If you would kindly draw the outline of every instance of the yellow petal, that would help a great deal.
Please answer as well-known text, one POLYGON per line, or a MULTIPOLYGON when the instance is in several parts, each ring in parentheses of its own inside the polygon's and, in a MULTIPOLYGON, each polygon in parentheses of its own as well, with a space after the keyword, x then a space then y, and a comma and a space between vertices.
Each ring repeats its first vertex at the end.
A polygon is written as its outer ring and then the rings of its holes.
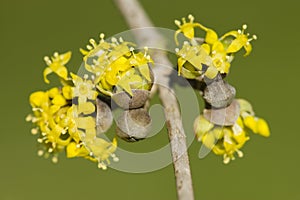
POLYGON ((264 119, 260 118, 257 121, 257 132, 261 135, 265 137, 269 137, 270 136, 270 132, 269 127, 267 123, 264 119))
POLYGON ((210 68, 209 66, 205 73, 205 76, 210 79, 212 79, 216 77, 219 71, 214 66, 210 66, 210 68))
POLYGON ((60 61, 61 59, 61 64, 64 65, 68 63, 71 58, 72 53, 73 52, 69 51, 63 54, 59 55, 60 61))
POLYGON ((254 116, 249 115, 245 117, 244 118, 244 122, 245 126, 252 130, 254 132, 252 133, 257 133, 257 126, 256 122, 257 123, 254 117, 254 116))
POLYGON ((218 41, 218 36, 216 32, 211 29, 207 29, 206 31, 205 42, 212 45, 217 41, 218 41))
POLYGON ((42 104, 43 103, 48 101, 48 96, 45 92, 41 91, 37 91, 37 92, 32 93, 29 98, 30 104, 31 102, 32 107, 40 107, 42 104))
POLYGON ((244 55, 245 56, 247 56, 251 53, 252 49, 252 45, 250 43, 246 43, 248 44, 244 45, 244 48, 246 52, 244 55))
POLYGON ((43 74, 44 79, 45 83, 49 84, 50 82, 47 78, 47 76, 53 72, 51 68, 48 67, 44 69, 43 74))
POLYGON ((66 67, 64 66, 59 67, 56 71, 55 69, 55 72, 59 77, 65 79, 63 80, 68 80, 68 72, 66 67))
POLYGON ((94 111, 95 113, 95 105, 91 102, 83 102, 85 103, 80 103, 78 106, 78 113, 89 114, 93 113, 94 111))
POLYGON ((66 98, 68 100, 72 99, 72 87, 67 85, 68 86, 64 86, 62 89, 62 91, 64 98, 66 98))
POLYGON ((213 134, 211 133, 207 133, 209 134, 205 134, 202 138, 202 143, 207 147, 211 149, 212 149, 215 143, 215 138, 213 134))
POLYGON ((75 119, 76 124, 78 128, 87 129, 95 128, 96 125, 95 120, 93 117, 89 116, 87 117, 79 117, 75 119))
POLYGON ((50 98, 54 98, 55 96, 60 94, 60 92, 58 88, 56 87, 53 88, 49 90, 48 89, 48 94, 50 98))
POLYGON ((151 82, 150 72, 149 67, 147 64, 143 64, 145 65, 142 65, 138 67, 139 71, 142 75, 147 81, 151 82))
POLYGON ((66 151, 66 153, 68 158, 79 157, 83 157, 88 155, 89 153, 89 151, 83 146, 81 146, 78 148, 77 144, 73 142, 72 142, 67 146, 66 151))
POLYGON ((204 134, 205 134, 209 131, 215 126, 207 120, 201 115, 197 117, 194 122, 194 133, 195 133, 198 140, 201 140, 204 134))
POLYGON ((59 95, 61 94, 57 95, 53 98, 52 102, 54 105, 63 106, 67 104, 67 102, 65 98, 61 95, 59 95))

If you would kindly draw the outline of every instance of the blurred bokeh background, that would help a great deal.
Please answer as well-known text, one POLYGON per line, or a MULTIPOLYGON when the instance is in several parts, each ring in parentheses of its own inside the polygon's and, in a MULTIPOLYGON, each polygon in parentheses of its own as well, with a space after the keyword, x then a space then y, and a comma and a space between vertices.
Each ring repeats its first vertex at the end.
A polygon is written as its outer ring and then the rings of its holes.
MULTIPOLYGON (((130 174, 110 169, 106 171, 99 170, 94 163, 81 159, 66 159, 61 156, 59 164, 55 165, 49 161, 36 156, 36 138, 30 134, 31 125, 25 122, 25 117, 30 111, 28 96, 32 91, 50 88, 42 81, 42 72, 45 66, 43 59, 44 55, 51 55, 55 51, 64 52, 68 50, 73 51, 73 58, 69 64, 70 70, 76 72, 81 62, 81 56, 78 49, 86 45, 90 37, 96 38, 100 32, 105 32, 107 37, 129 29, 112 1, 104 0, 71 1, 47 0, 43 1, 33 0, 22 1, 18 0, 0 0, 0 35, 1 99, 0 180, 0 200, 71 199, 176 199, 176 192, 172 165, 158 171, 144 174, 130 174)), ((196 199, 213 200, 217 199, 228 200, 253 200, 280 199, 299 200, 300 164, 299 148, 300 134, 298 126, 299 116, 299 77, 300 69, 298 59, 300 41, 299 14, 297 1, 291 0, 282 1, 278 0, 270 1, 253 0, 248 2, 237 0, 217 1, 181 0, 164 1, 158 0, 140 0, 156 26, 175 29, 174 20, 191 13, 202 23, 213 28, 221 34, 229 30, 240 28, 242 24, 247 23, 249 32, 257 34, 259 39, 254 42, 254 51, 249 57, 244 59, 241 54, 234 61, 228 81, 237 88, 237 96, 245 98, 252 102, 257 115, 263 117, 269 122, 272 136, 268 139, 254 135, 244 148, 245 157, 235 161, 226 166, 222 164, 222 159, 212 154, 201 160, 197 158, 200 143, 194 142, 189 149, 190 159, 196 199)), ((144 141, 137 146, 160 145, 144 141)), ((167 141, 167 134, 161 133, 162 141, 167 141)), ((133 150, 135 144, 128 144, 133 150)))

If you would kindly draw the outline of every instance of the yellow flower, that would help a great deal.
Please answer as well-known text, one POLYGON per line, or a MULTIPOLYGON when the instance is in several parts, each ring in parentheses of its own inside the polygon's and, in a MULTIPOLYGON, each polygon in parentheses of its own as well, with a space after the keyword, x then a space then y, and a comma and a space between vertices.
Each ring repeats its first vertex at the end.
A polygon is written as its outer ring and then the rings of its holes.
POLYGON ((249 55, 252 50, 252 45, 249 43, 253 40, 257 40, 257 36, 255 35, 252 36, 252 38, 248 38, 249 34, 246 34, 244 33, 247 28, 247 25, 243 25, 242 28, 242 30, 235 31, 231 31, 223 35, 220 39, 220 40, 225 41, 227 40, 225 39, 231 36, 235 38, 229 45, 227 49, 226 48, 226 53, 234 53, 238 51, 242 48, 244 48, 246 52, 244 56, 245 56, 249 55))
POLYGON ((125 41, 121 38, 118 41, 116 38, 112 38, 110 43, 104 40, 104 34, 101 34, 99 44, 97 44, 95 40, 91 39, 90 42, 92 44, 87 46, 88 51, 81 50, 84 55, 85 67, 88 71, 93 73, 96 75, 95 82, 97 88, 102 94, 106 95, 111 96, 115 90, 119 91, 120 89, 132 95, 131 89, 138 87, 141 89, 148 89, 152 82, 149 68, 148 63, 152 62, 151 58, 147 54, 147 48, 145 48, 145 52, 134 53, 133 44, 125 41), (93 62, 87 62, 87 58, 91 58, 93 62), (135 75, 139 76, 138 79, 135 75), (133 72, 133 67, 135 71, 133 72))
POLYGON ((182 19, 183 23, 182 25, 180 21, 175 20, 175 24, 179 27, 175 34, 175 41, 178 46, 178 34, 182 32, 187 39, 189 39, 189 42, 184 42, 181 50, 177 49, 178 61, 178 74, 190 79, 194 79, 203 74, 208 78, 212 79, 216 77, 218 73, 226 74, 229 73, 230 65, 233 59, 233 54, 240 50, 243 46, 246 51, 245 56, 250 54, 252 47, 250 43, 252 40, 257 38, 254 34, 252 38, 248 38, 249 34, 245 34, 246 25, 244 25, 242 30, 235 31, 231 31, 225 34, 221 37, 220 39, 215 31, 202 25, 202 24, 194 22, 194 16, 189 15, 190 22, 186 22, 185 18, 182 19), (202 41, 195 37, 194 32, 194 28, 199 28, 206 32, 204 40, 202 41), (202 65, 208 66, 206 70, 203 70, 202 65), (205 51, 199 51, 202 47, 205 51), (231 37, 236 38, 232 40, 231 37))
POLYGON ((68 52, 60 55, 56 52, 55 52, 53 57, 50 58, 46 56, 44 59, 47 65, 48 65, 47 69, 46 67, 43 73, 45 83, 50 83, 50 82, 47 78, 47 76, 53 72, 55 73, 61 78, 65 80, 68 80, 68 72, 66 67, 65 66, 69 61, 71 57, 71 52, 68 52))
POLYGON ((217 155, 223 155, 223 162, 226 164, 235 159, 235 153, 239 157, 243 157, 243 153, 241 149, 244 145, 250 138, 246 128, 250 129, 255 133, 257 133, 263 136, 268 137, 270 133, 268 126, 265 120, 255 117, 251 104, 245 100, 239 98, 240 115, 237 119, 233 125, 227 126, 222 127, 211 122, 202 115, 196 118, 194 125, 194 131, 198 140, 202 142, 207 148, 211 149, 217 155))
POLYGON ((73 93, 74 97, 78 97, 78 101, 79 103, 83 103, 87 101, 88 99, 91 100, 95 100, 98 94, 95 90, 95 86, 91 80, 87 80, 86 76, 84 79, 84 80, 80 77, 72 73, 71 74, 72 80, 74 84, 73 93))

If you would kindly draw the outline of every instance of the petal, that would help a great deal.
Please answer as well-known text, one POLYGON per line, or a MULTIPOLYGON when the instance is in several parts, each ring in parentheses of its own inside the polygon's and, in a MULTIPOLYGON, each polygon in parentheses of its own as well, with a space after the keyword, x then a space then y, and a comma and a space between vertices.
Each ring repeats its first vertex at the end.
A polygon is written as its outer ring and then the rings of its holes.
POLYGON ((68 100, 72 99, 72 87, 67 85, 68 86, 64 86, 62 89, 62 91, 64 98, 66 98, 68 100))
POLYGON ((200 141, 202 139, 203 135, 207 133, 209 131, 214 127, 214 125, 204 118, 205 117, 201 115, 197 117, 194 122, 194 133, 195 133, 198 140, 200 141))
POLYGON ((220 40, 224 40, 226 37, 231 36, 236 37, 234 38, 238 37, 239 34, 238 31, 231 31, 223 35, 220 39, 220 40))
POLYGON ((95 105, 91 102, 84 102, 86 103, 82 103, 78 105, 78 113, 82 113, 86 115, 95 112, 95 105))
POLYGON ((252 49, 252 45, 250 43, 246 43, 246 45, 244 45, 244 48, 246 52, 244 55, 245 56, 247 56, 251 53, 252 49))
POLYGON ((67 104, 67 102, 65 98, 61 95, 59 95, 61 94, 57 95, 53 98, 52 102, 54 105, 63 106, 67 104))
POLYGON ((60 92, 58 88, 56 87, 53 88, 49 90, 48 89, 48 94, 50 98, 54 98, 55 96, 60 94, 60 92))
POLYGON ((243 41, 239 40, 240 39, 236 39, 232 41, 232 42, 229 46, 226 51, 226 53, 234 53, 240 50, 244 45, 243 41))
POLYGON ((59 57, 61 61, 61 65, 64 65, 68 63, 71 58, 72 52, 70 51, 67 52, 61 55, 59 55, 59 57))
POLYGON ((216 77, 219 71, 214 66, 210 66, 210 68, 209 66, 205 73, 205 76, 210 79, 212 79, 216 77))
POLYGON ((139 66, 138 69, 141 74, 146 80, 150 82, 152 81, 151 79, 149 67, 147 64, 146 64, 139 66))
POLYGON ((32 106, 33 107, 40 107, 42 104, 43 103, 46 101, 47 103, 48 99, 48 95, 44 92, 42 91, 38 91, 33 93, 32 93, 29 98, 30 103, 32 106))
POLYGON ((59 66, 61 67, 57 68, 58 69, 54 71, 59 77, 64 79, 65 80, 69 79, 68 78, 68 72, 66 67, 64 66, 59 66))
POLYGON ((212 45, 216 42, 218 41, 218 36, 216 32, 211 29, 207 29, 206 31, 205 42, 212 45))
POLYGON ((254 117, 254 116, 249 115, 245 117, 243 121, 244 121, 245 126, 252 130, 254 132, 252 133, 257 133, 257 123, 254 117))
POLYGON ((78 128, 87 129, 91 129, 96 127, 95 119, 93 117, 89 116, 87 117, 79 117, 75 119, 76 124, 78 128))
POLYGON ((265 137, 269 137, 270 136, 270 132, 269 127, 267 123, 264 119, 260 118, 259 118, 257 122, 257 132, 261 135, 265 137))
POLYGON ((49 84, 50 82, 47 78, 47 76, 53 72, 51 68, 48 67, 44 69, 43 74, 44 79, 45 83, 49 84))
POLYGON ((212 149, 215 144, 215 138, 213 134, 212 133, 209 133, 205 134, 202 138, 202 143, 207 147, 211 149, 212 149))

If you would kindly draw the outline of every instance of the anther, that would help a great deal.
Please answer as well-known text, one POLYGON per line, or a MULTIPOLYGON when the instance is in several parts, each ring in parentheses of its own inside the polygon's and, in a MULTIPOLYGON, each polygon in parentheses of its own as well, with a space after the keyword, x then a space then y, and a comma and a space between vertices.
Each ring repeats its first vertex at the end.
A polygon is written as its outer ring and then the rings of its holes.
POLYGON ((94 48, 98 45, 97 44, 95 40, 91 38, 89 41, 91 45, 92 43, 92 45, 94 48))
POLYGON ((31 128, 31 134, 36 135, 38 133, 38 129, 37 128, 33 128, 32 130, 31 128))
POLYGON ((54 164, 58 163, 58 157, 57 156, 53 156, 52 159, 52 161, 54 164))
POLYGON ((32 117, 33 119, 32 115, 28 115, 25 119, 27 122, 32 121, 32 117))
POLYGON ((243 30, 247 29, 247 25, 245 24, 242 26, 243 30))
POLYGON ((38 156, 42 156, 44 153, 44 151, 42 150, 38 150, 37 154, 38 156))
POLYGON ((188 17, 190 20, 191 23, 192 21, 193 23, 194 19, 193 15, 189 14, 188 17))
POLYGON ((49 153, 53 152, 53 148, 49 148, 48 151, 49 153))
POLYGON ((180 27, 181 26, 181 22, 179 20, 175 20, 174 23, 178 26, 180 27))
POLYGON ((88 45, 85 47, 89 50, 92 50, 94 48, 92 46, 88 45))
POLYGON ((58 58, 57 57, 59 56, 58 52, 54 52, 54 57, 58 58))

